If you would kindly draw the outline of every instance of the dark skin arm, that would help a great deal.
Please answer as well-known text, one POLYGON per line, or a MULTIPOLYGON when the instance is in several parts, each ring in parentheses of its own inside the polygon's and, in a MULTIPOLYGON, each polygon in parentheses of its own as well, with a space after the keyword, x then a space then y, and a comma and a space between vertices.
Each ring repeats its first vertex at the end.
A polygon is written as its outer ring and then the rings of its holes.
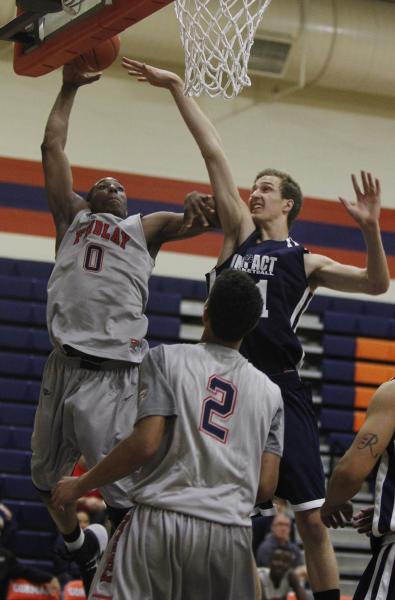
POLYGON ((49 208, 52 214, 56 229, 56 251, 57 251, 65 233, 78 212, 88 206, 86 201, 73 191, 73 181, 71 168, 65 151, 65 147, 67 139, 69 119, 77 91, 80 86, 92 83, 100 78, 100 74, 80 74, 69 64, 63 68, 63 84, 48 118, 41 148, 46 190, 49 208))
MULTIPOLYGON (((100 74, 83 73, 77 72, 71 63, 63 68, 63 82, 62 87, 49 116, 46 127, 42 147, 42 160, 49 207, 53 217, 56 229, 56 251, 75 216, 79 211, 88 207, 87 201, 73 191, 73 180, 71 167, 65 151, 68 131, 69 119, 77 91, 81 86, 93 83, 100 78, 100 74)), ((192 201, 188 196, 185 202, 184 213, 159 212, 143 217, 142 222, 143 228, 151 256, 155 257, 161 246, 164 242, 192 237, 207 231, 210 227, 210 214, 216 213, 213 208, 200 209, 200 202, 192 201)))
POLYGON ((149 251, 154 259, 162 244, 166 242, 186 239, 209 231, 211 227, 210 217, 211 211, 207 207, 202 209, 197 210, 195 203, 189 202, 187 197, 184 209, 184 213, 174 213, 161 211, 142 217, 142 224, 149 251))
POLYGON ((291 570, 288 577, 289 577, 289 583, 291 587, 295 594, 297 600, 308 600, 308 597, 306 592, 301 585, 295 571, 291 570))
POLYGON ((52 504, 57 508, 73 502, 90 491, 118 480, 130 474, 141 466, 156 453, 165 431, 166 423, 166 418, 161 416, 150 416, 142 419, 135 424, 132 434, 119 443, 109 454, 85 474, 79 477, 65 477, 59 481, 52 492, 52 504))

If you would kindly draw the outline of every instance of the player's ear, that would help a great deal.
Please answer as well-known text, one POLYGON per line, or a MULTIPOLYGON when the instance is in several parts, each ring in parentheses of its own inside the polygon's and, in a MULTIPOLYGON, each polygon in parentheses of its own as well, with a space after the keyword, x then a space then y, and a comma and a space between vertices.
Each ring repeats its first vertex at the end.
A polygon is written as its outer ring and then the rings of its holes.
POLYGON ((290 214, 289 213, 292 209, 294 205, 294 201, 292 198, 288 199, 286 199, 284 198, 283 212, 286 214, 290 214))

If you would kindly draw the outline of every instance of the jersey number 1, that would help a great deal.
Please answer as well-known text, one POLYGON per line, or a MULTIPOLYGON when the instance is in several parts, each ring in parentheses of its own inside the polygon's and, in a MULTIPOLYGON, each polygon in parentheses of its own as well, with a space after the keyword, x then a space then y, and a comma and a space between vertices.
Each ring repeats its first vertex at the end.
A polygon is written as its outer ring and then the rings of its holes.
POLYGON ((263 307, 262 309, 261 318, 268 318, 267 300, 267 296, 268 280, 262 279, 257 284, 257 286, 261 295, 263 302, 263 307))
POLYGON ((234 412, 236 403, 237 391, 234 385, 218 376, 214 375, 210 377, 207 387, 207 389, 214 393, 203 400, 199 430, 222 443, 226 444, 229 431, 227 428, 213 422, 214 416, 222 420, 228 420, 234 412))

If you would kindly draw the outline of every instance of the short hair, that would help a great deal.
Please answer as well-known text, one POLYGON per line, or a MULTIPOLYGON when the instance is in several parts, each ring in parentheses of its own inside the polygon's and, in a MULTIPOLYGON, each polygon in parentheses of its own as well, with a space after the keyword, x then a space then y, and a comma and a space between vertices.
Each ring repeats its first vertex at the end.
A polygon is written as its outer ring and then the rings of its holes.
POLYGON ((111 179, 115 179, 114 177, 110 176, 104 176, 95 182, 95 183, 90 189, 87 194, 86 198, 85 198, 88 203, 91 201, 93 193, 97 185, 103 181, 110 178, 111 179))
POLYGON ((293 206, 287 216, 288 229, 299 214, 303 204, 303 195, 299 185, 289 174, 272 168, 268 168, 258 173, 255 178, 254 183, 260 178, 264 176, 274 176, 280 179, 281 181, 280 187, 282 198, 293 200, 293 206))
POLYGON ((211 328, 216 337, 224 341, 233 342, 240 340, 255 327, 262 313, 263 301, 258 288, 252 278, 245 273, 235 270, 227 269, 220 274, 216 280, 208 298, 207 310, 211 328))
POLYGON ((278 546, 273 549, 269 556, 269 563, 274 558, 276 554, 280 553, 289 555, 290 561, 291 562, 292 562, 294 558, 294 553, 291 548, 284 546, 278 546))

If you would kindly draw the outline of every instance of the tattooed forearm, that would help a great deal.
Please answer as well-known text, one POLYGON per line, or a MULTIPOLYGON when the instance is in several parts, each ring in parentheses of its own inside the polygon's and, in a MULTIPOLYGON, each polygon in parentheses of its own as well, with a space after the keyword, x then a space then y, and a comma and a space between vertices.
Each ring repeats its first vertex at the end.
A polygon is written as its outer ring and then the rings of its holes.
POLYGON ((373 458, 377 458, 379 455, 374 452, 373 446, 374 446, 378 443, 379 439, 377 435, 372 433, 366 433, 359 442, 357 446, 358 449, 363 449, 369 447, 369 449, 373 458))

